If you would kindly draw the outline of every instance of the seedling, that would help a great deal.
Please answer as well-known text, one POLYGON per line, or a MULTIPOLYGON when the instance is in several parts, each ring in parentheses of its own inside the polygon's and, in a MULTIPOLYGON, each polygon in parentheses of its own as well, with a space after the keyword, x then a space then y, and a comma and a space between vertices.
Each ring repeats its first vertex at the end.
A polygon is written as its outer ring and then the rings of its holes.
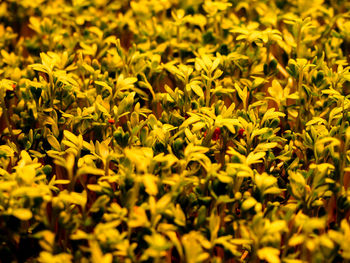
POLYGON ((350 260, 350 191, 349 56, 349 1, 257 1, 165 0, 111 1, 101 0, 79 1, 17 1, 3 0, 0 6, 0 259, 11 262, 225 262, 346 262, 350 260))

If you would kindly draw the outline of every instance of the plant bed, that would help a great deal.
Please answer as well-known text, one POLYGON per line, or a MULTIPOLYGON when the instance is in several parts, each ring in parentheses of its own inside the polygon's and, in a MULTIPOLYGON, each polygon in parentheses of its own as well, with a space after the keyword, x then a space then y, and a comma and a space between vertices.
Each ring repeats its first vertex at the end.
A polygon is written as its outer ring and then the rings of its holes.
POLYGON ((350 262, 350 99, 350 36, 349 1, 281 1, 247 0, 243 1, 175 0, 140 0, 136 1, 78 0, 3 0, 0 7, 0 262, 228 262, 350 262))

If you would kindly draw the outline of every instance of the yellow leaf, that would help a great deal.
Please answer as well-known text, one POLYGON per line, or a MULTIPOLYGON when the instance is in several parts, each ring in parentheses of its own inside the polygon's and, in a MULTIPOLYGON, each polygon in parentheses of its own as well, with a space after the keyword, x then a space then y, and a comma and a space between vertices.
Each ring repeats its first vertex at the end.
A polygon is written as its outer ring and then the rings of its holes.
POLYGON ((279 249, 278 249, 271 247, 266 247, 259 249, 257 253, 259 258, 262 260, 266 260, 269 263, 280 263, 280 259, 279 256, 280 252, 279 249))
POLYGON ((157 177, 153 175, 149 174, 147 174, 143 176, 143 182, 145 186, 145 191, 150 195, 157 195, 158 191, 157 182, 156 184, 157 178, 157 177))
POLYGON ((23 221, 28 220, 32 218, 32 212, 28 209, 22 208, 18 208, 13 210, 12 215, 23 221))

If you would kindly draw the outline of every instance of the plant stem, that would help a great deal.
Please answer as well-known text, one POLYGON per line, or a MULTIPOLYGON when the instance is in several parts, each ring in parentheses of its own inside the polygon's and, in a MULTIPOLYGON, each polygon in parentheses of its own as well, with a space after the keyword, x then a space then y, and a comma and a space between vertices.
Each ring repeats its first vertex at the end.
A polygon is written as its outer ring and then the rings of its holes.
POLYGON ((343 96, 342 107, 342 113, 343 111, 342 122, 340 128, 339 137, 341 143, 340 146, 340 157, 339 155, 340 160, 339 161, 340 163, 338 167, 339 167, 339 178, 341 187, 344 187, 344 170, 346 166, 346 145, 342 139, 342 135, 347 117, 348 117, 347 110, 345 110, 344 103, 345 98, 343 96))
POLYGON ((297 39, 296 48, 296 57, 299 58, 300 56, 300 52, 301 36, 301 30, 302 26, 299 24, 297 39))
POLYGON ((54 86, 52 73, 50 73, 49 76, 49 80, 50 96, 50 107, 53 108, 54 94, 54 86))
POLYGON ((289 78, 290 76, 289 74, 285 69, 278 61, 274 55, 273 55, 270 51, 269 56, 271 59, 271 60, 275 59, 277 62, 277 68, 279 72, 284 76, 282 77, 289 78))
POLYGON ((105 176, 109 176, 109 165, 110 161, 108 156, 105 164, 105 168, 104 166, 105 170, 105 176))
POLYGON ((301 122, 302 106, 301 99, 302 89, 303 73, 303 69, 299 71, 299 76, 298 81, 297 88, 299 95, 298 103, 299 109, 298 113, 297 126, 297 131, 299 131, 299 129, 301 126, 301 122))
POLYGON ((210 91, 212 79, 211 74, 210 72, 208 78, 206 85, 207 83, 206 88, 206 107, 210 107, 210 91))
POLYGON ((13 141, 19 151, 19 146, 16 139, 15 140, 15 136, 13 132, 12 126, 10 122, 10 118, 9 113, 7 109, 5 99, 5 94, 3 86, 2 88, 2 83, 0 83, 1 84, 0 88, 1 106, 3 110, 3 113, 6 125, 8 128, 10 135, 12 143, 13 141))
POLYGON ((270 44, 268 43, 266 47, 266 64, 270 63, 269 62, 270 54, 270 44))
POLYGON ((180 43, 180 27, 178 24, 176 31, 177 29, 177 34, 176 32, 177 36, 177 43, 180 43))

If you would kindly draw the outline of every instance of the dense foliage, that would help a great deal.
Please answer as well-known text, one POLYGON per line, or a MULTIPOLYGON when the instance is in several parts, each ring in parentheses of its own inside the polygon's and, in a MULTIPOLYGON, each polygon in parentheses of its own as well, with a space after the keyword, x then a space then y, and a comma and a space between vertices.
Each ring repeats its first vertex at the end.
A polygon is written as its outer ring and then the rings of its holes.
POLYGON ((350 96, 350 2, 345 0, 244 0, 212 1, 206 0, 4 0, 0 4, 0 242, 0 258, 2 262, 240 262, 350 262, 350 96))

